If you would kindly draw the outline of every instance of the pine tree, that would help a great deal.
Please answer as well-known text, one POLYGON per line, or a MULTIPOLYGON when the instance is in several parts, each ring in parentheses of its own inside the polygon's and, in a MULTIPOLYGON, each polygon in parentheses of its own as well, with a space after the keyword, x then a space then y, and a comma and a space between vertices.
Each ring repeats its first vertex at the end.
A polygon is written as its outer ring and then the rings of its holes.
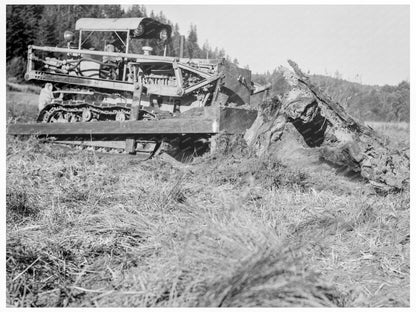
MULTIPOLYGON (((49 5, 44 7, 41 17, 39 21, 39 26, 36 41, 38 45, 47 46, 55 46, 59 44, 59 29, 58 24, 59 25, 57 18, 61 13, 60 10, 60 6, 51 6, 49 5)), ((65 14, 65 12, 61 12, 64 17, 65 15, 69 16, 69 14, 65 14)))
POLYGON ((208 41, 205 41, 202 47, 202 57, 208 59, 210 58, 212 54, 208 41))
POLYGON ((128 10, 128 11, 124 13, 123 17, 145 17, 146 15, 146 13, 143 7, 139 5, 132 5, 128 10))
POLYGON ((197 33, 197 29, 196 25, 192 24, 191 24, 189 33, 187 38, 186 45, 186 49, 188 53, 188 57, 191 58, 197 58, 201 57, 201 51, 198 45, 197 33))
POLYGON ((181 35, 179 31, 179 27, 177 23, 173 26, 172 30, 171 39, 171 45, 170 54, 168 55, 175 56, 179 56, 180 52, 180 45, 181 35))
POLYGON ((118 18, 122 17, 123 13, 123 10, 122 10, 120 5, 103 5, 103 17, 106 18, 118 18))
POLYGON ((160 11, 159 14, 156 19, 162 23, 163 23, 167 24, 168 22, 167 18, 166 17, 163 13, 164 12, 160 11))
POLYGON ((6 60, 8 61, 15 57, 21 57, 26 58, 27 52, 27 46, 35 43, 36 33, 37 35, 38 23, 39 17, 43 10, 44 6, 38 5, 7 5, 6 14, 6 60))

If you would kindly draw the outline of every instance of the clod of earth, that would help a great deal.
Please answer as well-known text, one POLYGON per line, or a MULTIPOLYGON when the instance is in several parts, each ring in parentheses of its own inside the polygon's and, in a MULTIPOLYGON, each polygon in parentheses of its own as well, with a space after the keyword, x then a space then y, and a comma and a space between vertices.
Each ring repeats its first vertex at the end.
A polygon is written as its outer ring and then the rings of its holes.
POLYGON ((409 178, 410 161, 406 154, 388 147, 374 130, 358 121, 346 113, 343 107, 334 101, 310 82, 309 78, 299 69, 297 64, 289 60, 292 71, 284 67, 280 67, 286 82, 284 93, 263 103, 259 108, 259 114, 251 128, 246 131, 245 138, 249 147, 256 151, 257 156, 272 153, 272 145, 278 144, 288 122, 293 124, 302 136, 306 144, 310 147, 319 149, 322 159, 331 164, 344 167, 351 171, 358 172, 377 189, 383 191, 399 191, 408 186, 409 178))

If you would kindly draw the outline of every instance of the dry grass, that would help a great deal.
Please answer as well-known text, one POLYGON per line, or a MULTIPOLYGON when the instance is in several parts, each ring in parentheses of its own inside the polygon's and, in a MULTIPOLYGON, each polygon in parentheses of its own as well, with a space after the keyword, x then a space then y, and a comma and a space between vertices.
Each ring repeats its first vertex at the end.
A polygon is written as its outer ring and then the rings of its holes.
POLYGON ((409 131, 410 127, 409 123, 407 122, 366 122, 366 124, 367 124, 373 128, 373 129, 381 131, 387 131, 393 129, 395 129, 409 131))
POLYGON ((27 93, 32 94, 39 94, 41 90, 41 86, 40 85, 30 84, 22 84, 12 79, 8 79, 6 83, 7 92, 8 91, 13 91, 20 92, 22 95, 27 93))
POLYGON ((317 192, 307 186, 311 181, 277 162, 248 160, 237 162, 232 157, 199 164, 175 166, 160 159, 140 162, 128 157, 96 155, 39 144, 35 139, 24 141, 9 139, 7 157, 7 292, 8 304, 20 306, 362 306, 409 306, 409 300, 409 197, 408 193, 389 195, 381 200, 377 195, 336 195, 330 191, 317 192), (271 168, 269 175, 256 175, 254 168, 271 168), (233 171, 225 171, 230 163, 233 171))
POLYGON ((392 146, 400 150, 408 150, 410 145, 410 124, 406 122, 367 122, 367 124, 380 134, 386 138, 386 142, 392 146))
POLYGON ((409 307, 409 191, 381 196, 373 192, 360 181, 351 181, 327 169, 308 171, 288 166, 282 159, 240 158, 231 154, 217 157, 203 157, 190 164, 177 164, 162 157, 144 162, 128 156, 106 156, 39 143, 35 138, 23 141, 7 137, 7 268, 7 305, 23 307, 94 307, 139 306, 145 307, 246 306, 281 307, 288 306, 409 307))
POLYGON ((9 88, 6 92, 6 96, 7 100, 6 104, 7 112, 7 118, 8 122, 32 122, 36 119, 38 112, 38 95, 29 93, 24 93, 16 91, 11 91, 9 88))

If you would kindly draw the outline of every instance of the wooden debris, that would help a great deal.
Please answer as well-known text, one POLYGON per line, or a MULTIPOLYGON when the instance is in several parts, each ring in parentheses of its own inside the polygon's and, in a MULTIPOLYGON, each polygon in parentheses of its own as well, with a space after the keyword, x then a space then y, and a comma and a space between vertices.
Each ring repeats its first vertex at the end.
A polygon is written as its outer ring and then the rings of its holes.
POLYGON ((245 137, 248 145, 256 149, 258 154, 265 154, 270 152, 270 145, 280 138, 284 130, 286 121, 292 123, 302 136, 309 147, 320 149, 322 158, 328 162, 338 166, 342 166, 359 173, 378 189, 385 191, 400 190, 407 186, 409 182, 409 171, 410 165, 409 158, 403 153, 387 146, 374 130, 361 123, 348 114, 342 106, 333 100, 310 82, 309 78, 300 70, 297 64, 289 60, 293 71, 283 67, 280 68, 288 86, 280 100, 268 101, 261 106, 258 117, 251 128, 247 130, 245 137), (279 101, 282 107, 277 108, 279 101))

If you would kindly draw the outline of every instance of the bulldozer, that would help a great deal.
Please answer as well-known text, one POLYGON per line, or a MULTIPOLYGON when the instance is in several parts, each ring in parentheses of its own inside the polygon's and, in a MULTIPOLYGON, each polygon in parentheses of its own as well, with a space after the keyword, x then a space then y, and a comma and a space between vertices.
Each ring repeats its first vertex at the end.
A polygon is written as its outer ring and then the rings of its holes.
POLYGON ((122 151, 132 154, 139 152, 153 153, 164 143, 173 142, 176 147, 196 150, 196 145, 206 148, 212 137, 220 132, 241 133, 251 126, 257 114, 250 101, 263 93, 265 97, 271 85, 261 86, 251 80, 251 72, 223 59, 196 59, 183 57, 183 42, 178 56, 169 56, 168 46, 172 32, 171 26, 148 17, 142 18, 82 18, 76 21, 75 31, 64 32, 66 47, 29 46, 25 80, 45 83, 39 98, 39 113, 36 123, 9 125, 8 134, 37 135, 41 137, 53 137, 56 142, 122 151), (149 43, 152 39, 160 47, 155 54, 149 43))
POLYGON ((244 137, 247 146, 261 156, 271 153, 272 145, 279 142, 287 124, 291 123, 302 136, 308 147, 318 149, 326 161, 359 173, 378 189, 401 191, 409 186, 409 158, 406 153, 393 150, 369 127, 353 118, 338 104, 316 87, 294 62, 288 60, 293 71, 281 67, 284 78, 285 92, 274 98, 269 97, 270 84, 263 86, 252 81, 250 70, 240 68, 224 59, 204 59, 184 58, 182 43, 178 56, 169 55, 168 46, 172 31, 170 26, 149 18, 81 18, 75 24, 78 37, 71 31, 64 32, 67 47, 55 47, 29 46, 26 79, 44 84, 39 99, 39 115, 36 123, 8 124, 8 134, 23 136, 35 135, 41 138, 52 139, 54 143, 86 147, 107 152, 139 154, 151 157, 165 150, 180 161, 221 147, 221 137, 244 137), (159 48, 154 51, 149 43, 152 39, 159 48))

